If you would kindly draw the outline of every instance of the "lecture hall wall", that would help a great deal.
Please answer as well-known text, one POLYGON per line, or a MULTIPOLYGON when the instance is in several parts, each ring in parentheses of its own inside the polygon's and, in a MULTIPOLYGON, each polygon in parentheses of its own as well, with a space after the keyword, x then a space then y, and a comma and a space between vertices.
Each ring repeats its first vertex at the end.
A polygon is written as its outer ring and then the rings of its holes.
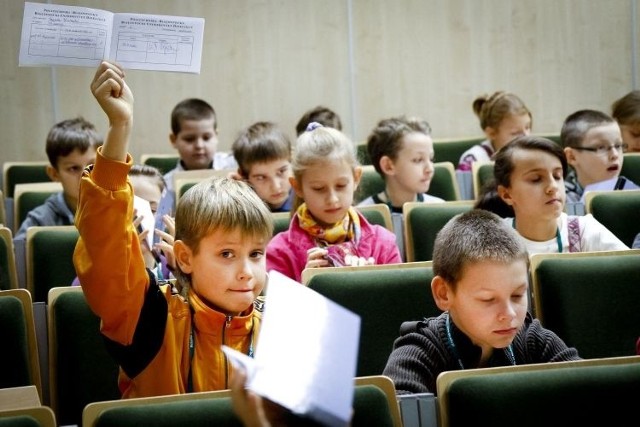
MULTIPOLYGON (((481 131, 470 105, 477 95, 503 89, 520 95, 533 112, 535 133, 559 133, 563 118, 577 109, 594 108, 610 112, 610 102, 637 87, 638 6, 635 0, 188 0, 58 0, 50 3, 85 6, 115 11, 205 17, 205 28, 202 67, 200 75, 129 70, 127 79, 135 94, 135 122, 131 150, 135 160, 143 153, 174 153, 168 141, 170 110, 176 102, 188 97, 200 97, 210 102, 218 113, 220 150, 228 150, 240 129, 258 120, 276 121, 293 137, 295 123, 304 111, 320 103, 331 107, 342 116, 346 133, 360 143, 379 119, 402 114, 424 116, 432 126, 434 139, 481 135, 481 131)), ((24 0, 2 0, 0 19, 0 106, 1 150, 0 161, 46 160, 44 142, 48 130, 56 121, 80 115, 95 123, 101 132, 106 131, 106 121, 88 88, 95 69, 74 67, 44 68, 18 68, 18 55, 24 0)))

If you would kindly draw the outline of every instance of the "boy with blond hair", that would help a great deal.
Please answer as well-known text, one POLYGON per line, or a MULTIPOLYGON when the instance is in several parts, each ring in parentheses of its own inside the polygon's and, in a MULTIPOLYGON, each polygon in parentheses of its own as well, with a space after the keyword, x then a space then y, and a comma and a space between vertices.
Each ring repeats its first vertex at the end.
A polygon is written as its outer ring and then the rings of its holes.
POLYGON ((91 309, 101 320, 101 329, 108 350, 120 366, 118 384, 124 398, 228 389, 234 369, 222 352, 222 344, 251 356, 254 351, 261 322, 263 302, 259 298, 267 279, 265 256, 266 246, 273 232, 271 213, 246 183, 224 178, 213 178, 195 185, 183 196, 176 211, 173 250, 176 262, 176 284, 159 282, 145 264, 133 216, 133 192, 128 173, 133 163, 128 150, 133 118, 133 97, 121 68, 109 62, 101 62, 91 84, 92 93, 110 120, 104 146, 98 151, 95 165, 84 172, 80 185, 80 202, 75 222, 80 234, 74 255, 74 264, 86 299, 91 309))

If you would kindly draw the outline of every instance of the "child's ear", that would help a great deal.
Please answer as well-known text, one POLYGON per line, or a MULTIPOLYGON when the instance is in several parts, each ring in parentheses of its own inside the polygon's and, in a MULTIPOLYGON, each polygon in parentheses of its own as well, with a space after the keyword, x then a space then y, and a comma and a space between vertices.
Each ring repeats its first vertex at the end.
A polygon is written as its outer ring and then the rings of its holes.
POLYGON ((289 181, 296 194, 299 198, 304 199, 303 192, 301 187, 298 182, 294 176, 289 176, 289 181))
POLYGON ((354 180, 354 188, 357 188, 361 180, 362 176, 363 170, 361 166, 356 166, 358 167, 355 167, 353 172, 354 180))
POLYGON ((497 188, 497 193, 500 198, 509 206, 513 206, 513 201, 510 194, 509 190, 504 186, 502 185, 498 185, 497 188))
POLYGON ((193 269, 192 262, 192 251, 184 242, 180 240, 176 240, 173 247, 176 263, 182 272, 188 274, 192 273, 193 269))
POLYGON ((172 132, 172 133, 169 134, 169 138, 171 145, 175 147, 176 139, 177 139, 177 135, 172 132))
POLYGON ((390 175, 394 173, 394 165, 393 161, 390 157, 385 155, 380 158, 380 168, 385 175, 390 175))
POLYGON ((51 180, 51 181, 58 182, 60 181, 59 174, 57 170, 57 169, 50 165, 46 165, 46 173, 51 180))
POLYGON ((431 289, 434 300, 439 309, 443 311, 449 310, 452 300, 452 292, 448 282, 444 280, 441 276, 436 275, 432 280, 431 285, 431 289))
POLYGON ((493 141, 497 135, 498 134, 498 130, 490 126, 487 126, 484 130, 485 136, 491 141, 493 141))
POLYGON ((565 147, 563 151, 564 151, 567 162, 569 165, 574 166, 577 162, 576 156, 575 155, 575 151, 570 147, 565 147))

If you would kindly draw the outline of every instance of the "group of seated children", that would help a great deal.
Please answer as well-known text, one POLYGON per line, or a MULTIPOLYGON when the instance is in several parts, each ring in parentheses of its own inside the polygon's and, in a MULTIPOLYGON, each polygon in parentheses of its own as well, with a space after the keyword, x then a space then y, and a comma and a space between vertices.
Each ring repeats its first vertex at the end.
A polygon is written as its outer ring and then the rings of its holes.
MULTIPOLYGON (((185 193, 177 207, 174 247, 177 286, 159 285, 153 273, 145 267, 138 233, 133 222, 133 193, 128 174, 133 162, 128 152, 132 120, 133 96, 119 67, 103 61, 91 84, 92 93, 109 118, 109 129, 93 166, 84 172, 80 185, 80 203, 75 217, 80 236, 73 260, 89 305, 101 319, 101 328, 109 349, 121 367, 119 382, 123 397, 147 396, 229 388, 234 371, 221 351, 222 343, 252 356, 260 326, 262 301, 258 296, 266 283, 269 241, 273 225, 269 208, 244 181, 224 178, 203 181, 185 193)), ((527 314, 527 252, 517 234, 494 214, 477 209, 454 219, 439 233, 434 263, 433 295, 444 314, 406 329, 391 356, 385 372, 393 378, 399 391, 435 390, 433 380, 442 370, 577 359, 579 355, 527 314), (430 352, 433 346, 440 347, 441 360, 418 356, 415 350, 430 352), (500 303, 483 305, 479 293, 500 303), (416 367, 412 373, 406 367, 408 357, 416 367)), ((362 229, 367 225, 350 204, 361 172, 357 165, 353 144, 345 143, 344 133, 312 123, 299 140, 302 147, 294 153, 292 186, 303 202, 295 211, 292 221, 300 238, 315 238, 328 243, 351 234, 353 239, 382 238, 395 248, 395 237, 372 229, 368 237, 362 229), (317 225, 317 220, 336 225, 330 228, 317 225)), ((287 254, 290 232, 284 232, 276 243, 290 263, 324 265, 314 242, 309 254, 287 254)), ((395 260, 400 261, 396 247, 395 260)))
MULTIPOLYGON (((80 236, 73 258, 77 275, 91 309, 101 318, 101 332, 120 367, 119 384, 123 398, 226 389, 235 373, 220 348, 224 344, 251 356, 255 350, 265 301, 261 295, 267 281, 267 271, 276 270, 300 282, 304 268, 402 263, 402 240, 383 227, 371 224, 353 205, 354 192, 362 176, 355 145, 340 129, 340 120, 307 117, 294 151, 285 133, 272 122, 256 122, 242 131, 232 146, 237 173, 196 183, 176 204, 170 171, 164 178, 153 168, 134 166, 129 150, 134 98, 120 66, 102 61, 91 83, 91 91, 110 122, 104 142, 92 131, 49 157, 61 180, 65 171, 76 180, 63 193, 76 191, 66 203, 80 236), (158 242, 150 248, 145 239, 152 230, 137 230, 142 218, 135 217, 134 194, 148 201, 163 227, 157 227, 158 242), (273 236, 272 211, 291 211, 290 228, 273 236), (176 279, 175 285, 163 281, 170 269, 176 279), (166 257, 162 271, 156 250, 166 257)), ((515 95, 500 92, 474 103, 488 140, 462 157, 461 170, 484 158, 494 160, 494 186, 487 190, 502 217, 481 208, 454 217, 438 234, 434 250, 432 296, 443 313, 437 317, 404 324, 384 372, 394 380, 398 393, 435 392, 436 375, 447 370, 580 359, 577 352, 528 314, 528 255, 535 253, 628 249, 622 242, 590 215, 575 217, 563 213, 567 197, 565 181, 569 163, 575 171, 571 198, 593 181, 619 175, 623 144, 617 124, 603 113, 584 111, 567 117, 562 133, 563 148, 550 140, 530 135, 531 113, 515 95)), ((369 135, 366 146, 375 168, 385 181, 385 189, 361 203, 387 203, 394 215, 401 214, 404 202, 443 202, 427 193, 434 172, 432 131, 426 120, 402 116, 381 120, 369 135)), ((215 156, 217 141, 215 111, 204 101, 189 98, 173 110, 171 142, 181 154, 176 170, 221 167, 215 156)), ((314 112, 327 115, 325 106, 314 112)))

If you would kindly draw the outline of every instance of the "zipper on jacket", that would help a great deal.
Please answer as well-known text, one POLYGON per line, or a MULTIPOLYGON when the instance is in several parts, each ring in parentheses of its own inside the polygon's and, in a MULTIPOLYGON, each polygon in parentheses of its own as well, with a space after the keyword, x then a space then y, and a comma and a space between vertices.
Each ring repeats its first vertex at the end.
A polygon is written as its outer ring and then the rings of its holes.
MULTIPOLYGON (((228 389, 229 387, 229 361, 227 355, 223 352, 225 372, 224 379, 225 377, 225 388, 228 389)), ((226 329, 230 327, 232 319, 232 315, 227 315, 225 319, 225 323, 222 329, 222 344, 226 344, 226 329)))

